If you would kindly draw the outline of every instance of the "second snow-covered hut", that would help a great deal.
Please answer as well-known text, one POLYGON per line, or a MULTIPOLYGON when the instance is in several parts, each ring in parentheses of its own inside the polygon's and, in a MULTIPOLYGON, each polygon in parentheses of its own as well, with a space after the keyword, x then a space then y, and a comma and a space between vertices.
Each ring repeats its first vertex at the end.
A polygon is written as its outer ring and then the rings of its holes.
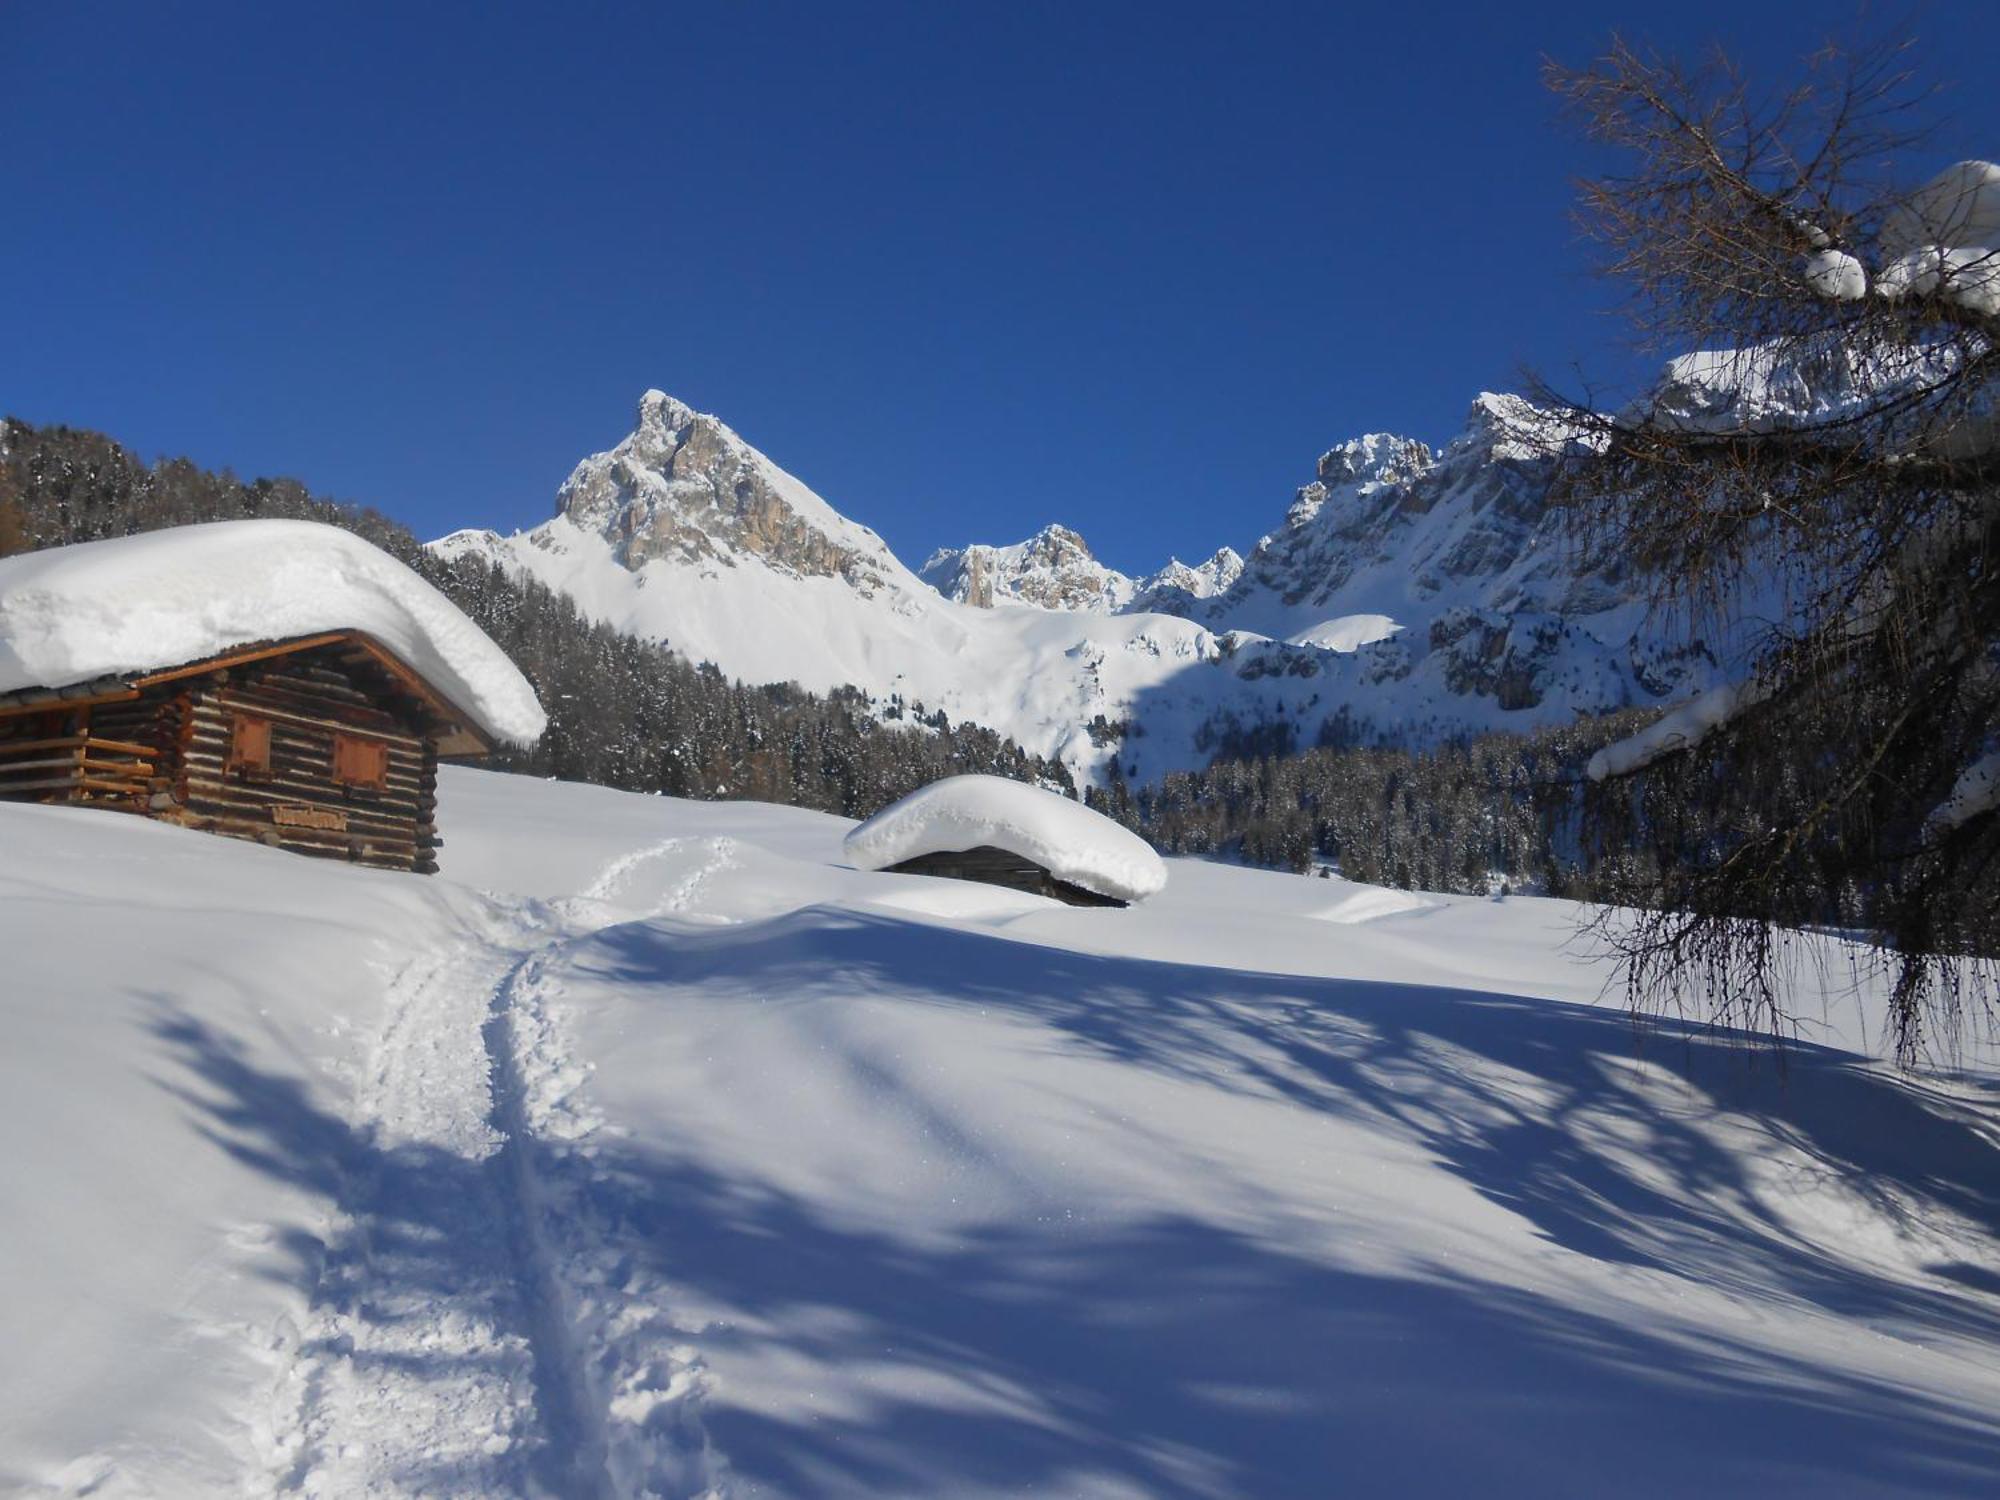
POLYGON ((858 868, 971 880, 1029 891, 1076 905, 1123 906, 1157 893, 1167 882, 1166 864, 1142 838, 1078 802, 1024 783, 991 776, 967 775, 943 779, 903 798, 851 830, 844 843, 844 853, 858 868))

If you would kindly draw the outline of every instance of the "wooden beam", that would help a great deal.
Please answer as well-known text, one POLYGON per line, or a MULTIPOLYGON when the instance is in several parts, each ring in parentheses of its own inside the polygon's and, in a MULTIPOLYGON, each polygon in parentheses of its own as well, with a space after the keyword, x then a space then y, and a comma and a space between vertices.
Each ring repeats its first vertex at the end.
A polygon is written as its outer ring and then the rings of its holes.
POLYGON ((14 741, 0 740, 0 759, 14 752, 44 749, 74 749, 82 745, 94 750, 102 748, 113 752, 150 757, 157 753, 153 748, 131 742, 102 738, 87 734, 65 736, 26 741, 14 741))
POLYGON ((353 641, 375 659, 382 668, 433 709, 448 727, 438 735, 441 753, 490 755, 495 747, 492 740, 470 723, 468 716, 425 679, 367 633, 357 631, 351 633, 353 641), (467 743, 477 748, 468 749, 456 748, 467 743))
POLYGON ((249 663, 338 643, 352 638, 353 632, 335 631, 273 644, 267 643, 241 648, 186 665, 133 678, 128 682, 132 688, 142 689, 249 663))

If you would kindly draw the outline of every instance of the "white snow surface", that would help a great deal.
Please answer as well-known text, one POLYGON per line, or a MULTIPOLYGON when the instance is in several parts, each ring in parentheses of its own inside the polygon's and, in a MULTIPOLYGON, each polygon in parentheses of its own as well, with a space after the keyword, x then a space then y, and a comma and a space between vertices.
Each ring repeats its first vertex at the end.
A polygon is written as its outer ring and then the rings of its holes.
POLYGON ((1882 252, 1892 257, 1934 247, 1945 250, 1969 249, 1992 250, 2000 246, 2000 165, 1980 160, 1965 160, 1948 167, 1917 189, 1885 221, 1881 237, 1882 252))
POLYGON ((134 674, 189 664, 240 646, 345 629, 364 631, 414 669, 489 736, 512 744, 532 745, 547 721, 530 685, 503 652, 449 600, 401 563, 344 529, 295 520, 245 520, 203 524, 40 551, 0 561, 0 694, 28 687, 61 687, 109 675, 134 674))
POLYGON ((1167 883, 1165 862, 1142 838, 1105 816, 1065 796, 1016 781, 985 775, 948 777, 912 792, 855 827, 843 842, 845 854, 859 869, 876 870, 924 855, 993 846, 1041 864, 1059 879, 1105 896, 1130 902, 1156 895, 1167 883))
POLYGON ((1289 644, 1316 647, 1341 653, 1352 653, 1367 645, 1390 638, 1402 630, 1402 626, 1389 616, 1380 614, 1360 614, 1343 616, 1328 620, 1296 634, 1289 639, 1289 644))
POLYGON ((103 812, 0 804, 0 1288, 0 1493, 119 1500, 213 1497, 1002 1497, 1318 1500, 1328 1495, 1988 1497, 2000 1465, 2000 1129, 1995 1052, 1908 1077, 1879 1057, 1883 996, 1832 942, 1805 971, 1808 1034, 1781 1071, 1701 1026, 1632 1030, 1564 902, 1412 895, 1179 859, 1160 895, 1125 912, 1083 911, 1015 892, 846 868, 843 819, 762 805, 690 803, 448 768, 440 778, 444 873, 429 879, 351 868, 103 812))

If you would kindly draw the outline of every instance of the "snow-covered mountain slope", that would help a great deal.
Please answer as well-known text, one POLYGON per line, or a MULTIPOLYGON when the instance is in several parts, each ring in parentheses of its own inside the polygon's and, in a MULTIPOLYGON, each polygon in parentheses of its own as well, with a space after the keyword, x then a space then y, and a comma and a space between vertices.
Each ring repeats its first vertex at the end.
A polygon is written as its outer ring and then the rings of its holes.
POLYGON ((336 866, 101 812, 0 805, 0 1140, 0 1490, 115 1500, 258 1495, 868 1496, 1305 1497, 1364 1494, 1986 1496, 2000 1464, 1996 1063, 1989 1051, 1955 1074, 1901 1078, 1873 1054, 1882 996, 1848 991, 1838 954, 1822 1043, 1797 1049, 1783 1075, 1700 1028, 1637 1038, 1577 949, 1570 906, 1418 895, 1177 860, 1163 892, 1129 911, 1073 909, 1007 890, 846 868, 841 819, 754 804, 696 804, 450 769, 441 778, 446 873, 428 880, 336 866))
POLYGON ((1394 639, 1374 656, 1382 690, 1369 700, 1348 696, 1354 714, 1387 729, 1419 725, 1433 713, 1478 722, 1490 721, 1483 708, 1536 709, 1552 697, 1566 709, 1604 708, 1681 694, 1710 680, 1712 650, 1682 633, 1647 620, 1618 558, 1581 556, 1546 503, 1547 488, 1569 437, 1558 419, 1515 397, 1485 393, 1474 402, 1464 431, 1439 453, 1412 439, 1376 433, 1340 444, 1320 457, 1315 479, 1299 491, 1281 526, 1264 537, 1221 587, 1136 587, 1132 599, 1109 607, 1178 613, 1214 630, 1349 653, 1394 639))
POLYGON ((1548 419, 1520 399, 1486 394, 1473 403, 1464 432, 1439 454, 1415 440, 1375 433, 1340 445, 1320 457, 1315 479, 1299 491, 1281 527, 1260 540, 1235 585, 1195 613, 1201 618, 1281 638, 1305 633, 1329 619, 1379 613, 1419 633, 1452 609, 1476 609, 1508 617, 1542 613, 1586 617, 1625 603, 1625 592, 1565 545, 1543 501, 1552 465, 1561 454, 1561 434, 1548 431, 1548 419))
POLYGON ((1329 719, 1410 738, 1501 725, 1528 727, 1708 685, 1713 663, 1648 636, 1615 567, 1580 567, 1561 545, 1542 501, 1556 449, 1543 418, 1513 398, 1481 397, 1467 433, 1439 456, 1415 441, 1373 435, 1330 451, 1280 527, 1244 562, 1225 549, 1197 570, 1178 565, 1138 581, 1099 565, 1075 533, 1053 527, 1021 546, 934 556, 926 571, 944 594, 904 567, 872 532, 848 520, 715 419, 653 391, 642 398, 636 430, 613 449, 584 461, 560 491, 558 516, 526 533, 458 532, 432 544, 441 555, 483 557, 570 594, 586 613, 754 682, 793 680, 818 691, 849 684, 988 725, 1092 778, 1114 758, 1137 780, 1206 761, 1221 727, 1286 722, 1309 744, 1329 719), (1104 726, 1132 728, 1120 743, 1104 726))

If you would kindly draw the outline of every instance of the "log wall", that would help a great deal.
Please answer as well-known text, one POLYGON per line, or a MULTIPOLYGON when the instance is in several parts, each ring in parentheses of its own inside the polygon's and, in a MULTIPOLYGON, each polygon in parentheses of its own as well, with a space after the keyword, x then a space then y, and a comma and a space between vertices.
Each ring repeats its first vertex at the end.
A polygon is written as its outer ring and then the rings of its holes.
POLYGON ((92 730, 90 706, 52 711, 36 711, 0 718, 0 799, 51 802, 92 802, 136 810, 143 806, 157 764, 158 748, 151 740, 135 741, 123 737, 131 726, 127 719, 112 719, 106 727, 92 730))
POLYGON ((427 872, 436 870, 436 759, 433 742, 413 713, 326 652, 307 652, 235 668, 194 682, 177 707, 178 758, 171 794, 177 821, 306 853, 380 867, 427 872), (364 738, 387 748, 387 777, 381 788, 342 785, 334 777, 335 738, 338 734, 364 738), (233 719, 250 714, 270 725, 270 765, 267 771, 229 766, 233 719))
POLYGON ((437 869, 436 796, 437 742, 425 709, 386 674, 339 648, 321 648, 257 660, 148 687, 130 700, 0 718, 0 797, 106 806, 303 853, 383 868, 431 873, 437 869), (381 786, 345 784, 335 775, 335 742, 340 735, 381 746, 387 769, 381 786), (269 767, 232 766, 233 721, 245 713, 269 724, 269 767))

